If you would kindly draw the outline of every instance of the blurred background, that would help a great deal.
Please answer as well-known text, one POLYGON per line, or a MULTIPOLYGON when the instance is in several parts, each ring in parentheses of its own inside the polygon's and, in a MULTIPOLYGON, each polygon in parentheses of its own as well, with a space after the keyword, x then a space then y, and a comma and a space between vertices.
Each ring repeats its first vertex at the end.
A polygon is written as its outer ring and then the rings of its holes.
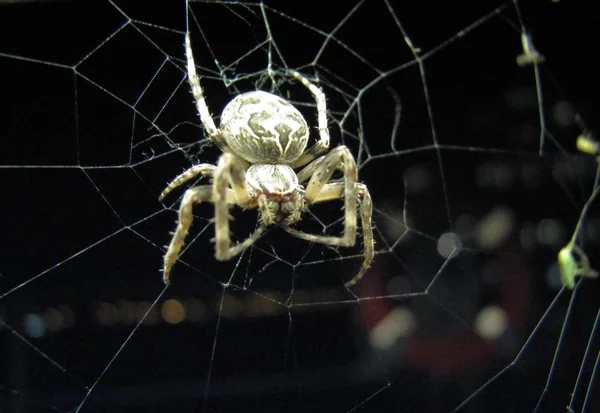
MULTIPOLYGON (((597 164, 593 157, 578 153, 574 143, 580 134, 595 136, 598 105, 597 50, 598 19, 589 6, 562 1, 407 4, 366 0, 325 9, 317 3, 158 2, 1 2, 0 7, 1 175, 4 185, 0 231, 0 412, 191 411, 375 411, 464 412, 541 411, 599 411, 597 359, 600 344, 595 322, 598 311, 598 281, 584 278, 572 292, 561 287, 555 256, 571 237, 581 210, 593 190, 597 164), (369 271, 351 291, 342 286, 361 266, 362 237, 352 249, 338 249, 309 244, 274 227, 248 252, 224 264, 214 260, 212 205, 199 205, 187 249, 173 271, 173 284, 165 289, 159 270, 184 188, 180 188, 162 203, 157 199, 167 182, 194 163, 217 161, 219 153, 203 134, 185 77, 183 39, 187 26, 210 109, 217 118, 225 104, 240 92, 262 88, 290 99, 314 127, 317 115, 310 93, 284 76, 286 67, 295 68, 315 81, 327 93, 332 146, 348 145, 360 164, 360 178, 372 192, 377 255, 369 271), (517 65, 525 32, 542 58, 537 65, 517 65)), ((300 227, 309 232, 341 233, 341 201, 312 207, 300 227)), ((593 205, 578 239, 596 267, 600 223, 593 205)), ((233 239, 243 239, 256 226, 256 212, 234 209, 233 239)))

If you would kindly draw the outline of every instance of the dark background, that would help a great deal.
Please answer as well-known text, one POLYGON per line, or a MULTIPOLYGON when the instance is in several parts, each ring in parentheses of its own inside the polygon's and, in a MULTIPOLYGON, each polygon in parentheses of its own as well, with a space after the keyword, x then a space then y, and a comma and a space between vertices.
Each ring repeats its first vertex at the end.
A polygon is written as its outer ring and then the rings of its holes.
MULTIPOLYGON (((273 61, 279 69, 285 65, 319 76, 328 98, 333 145, 348 144, 361 165, 360 176, 373 193, 378 254, 370 271, 351 293, 341 286, 357 269, 359 248, 338 251, 294 239, 277 229, 270 231, 249 257, 218 264, 212 257, 211 206, 198 206, 193 245, 174 269, 172 286, 165 290, 158 272, 182 191, 160 204, 157 199, 166 182, 193 162, 215 162, 219 152, 199 142, 198 119, 182 73, 184 2, 99 2, 89 3, 45 2, 0 5, 0 89, 2 96, 0 172, 4 186, 0 213, 0 412, 137 411, 403 411, 450 412, 527 411, 564 411, 572 392, 579 410, 598 350, 598 334, 591 329, 598 309, 598 282, 583 280, 574 296, 552 283, 556 253, 568 240, 591 189, 596 166, 594 159, 576 154, 574 141, 583 128, 573 122, 561 127, 556 114, 561 101, 578 114, 592 134, 598 112, 597 46, 598 19, 589 6, 567 2, 518 2, 524 24, 546 61, 538 68, 543 104, 539 106, 533 67, 518 68, 514 59, 521 52, 519 20, 513 3, 389 2, 414 44, 422 49, 424 78, 384 2, 368 1, 326 12, 319 3, 274 4, 265 8, 276 44, 273 61), (413 315, 416 327, 381 351, 369 346, 370 331, 395 308, 413 315), (472 327, 478 313, 489 304, 503 308, 509 319, 507 332, 498 340, 481 340, 472 327), (511 213, 508 237, 487 248, 477 241, 476 229, 498 206, 511 213), (437 237, 451 230, 460 234, 465 250, 450 261, 437 254, 437 237), (159 313, 169 298, 185 304, 189 318, 172 326, 159 313), (575 383, 590 333, 595 340, 579 387, 575 383), (332 42, 316 62, 312 60, 327 38, 311 29, 316 27, 349 47, 332 42), (39 338, 26 328, 32 314, 47 323, 39 338), (360 105, 342 126, 338 123, 360 91, 360 105), (540 108, 546 122, 540 155, 540 108), (408 231, 402 224, 404 207, 409 218, 408 231), (359 129, 364 139, 362 146, 353 136, 359 129), (448 40, 433 56, 426 53, 448 40)), ((270 88, 299 102, 310 123, 315 119, 309 94, 278 76, 274 85, 265 75, 267 46, 245 55, 266 37, 260 9, 208 4, 193 4, 192 42, 210 106, 215 115, 239 91, 270 88), (222 78, 238 80, 225 88, 222 78)), ((597 263, 598 221, 593 207, 583 242, 593 264, 597 263)), ((332 233, 340 230, 338 204, 311 209, 332 233)), ((236 211, 235 236, 243 237, 256 223, 252 212, 236 211)), ((319 231, 322 225, 308 216, 304 228, 319 231)), ((598 397, 590 397, 589 412, 600 409, 598 397)))

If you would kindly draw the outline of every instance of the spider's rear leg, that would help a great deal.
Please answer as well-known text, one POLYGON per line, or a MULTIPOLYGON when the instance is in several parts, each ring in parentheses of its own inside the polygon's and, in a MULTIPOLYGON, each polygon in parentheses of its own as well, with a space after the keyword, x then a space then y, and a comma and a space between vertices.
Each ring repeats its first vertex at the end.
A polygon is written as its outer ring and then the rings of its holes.
POLYGON ((229 151, 229 148, 224 137, 221 134, 219 130, 216 126, 214 120, 211 115, 205 99, 203 88, 201 87, 200 78, 196 71, 196 67, 191 46, 190 35, 188 31, 185 36, 185 45, 188 80, 196 103, 196 107, 202 123, 210 139, 224 152, 229 151))
POLYGON ((289 74, 302 83, 305 87, 309 89, 315 100, 317 108, 319 140, 311 147, 306 150, 291 166, 295 168, 305 165, 320 155, 328 150, 330 142, 330 137, 327 125, 327 114, 326 97, 323 91, 304 76, 294 70, 290 70, 289 74))

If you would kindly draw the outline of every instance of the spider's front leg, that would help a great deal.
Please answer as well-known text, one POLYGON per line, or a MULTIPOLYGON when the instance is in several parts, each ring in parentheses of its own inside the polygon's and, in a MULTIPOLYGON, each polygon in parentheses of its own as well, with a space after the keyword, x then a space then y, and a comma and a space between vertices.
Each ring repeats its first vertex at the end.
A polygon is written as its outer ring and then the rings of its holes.
MULTIPOLYGON (((214 202, 214 197, 213 192, 215 188, 211 185, 203 185, 190 188, 185 193, 181 202, 178 216, 177 226, 164 257, 163 272, 163 280, 166 285, 170 284, 170 273, 172 268, 178 259, 193 221, 193 207, 197 204, 204 202, 214 202)), ((233 204, 237 202, 237 198, 235 193, 232 189, 227 189, 223 197, 226 204, 233 204)))
POLYGON ((261 225, 245 240, 237 245, 231 246, 231 241, 229 233, 229 204, 227 201, 227 191, 233 190, 236 198, 235 203, 243 207, 249 206, 251 199, 249 194, 245 176, 246 168, 246 162, 235 155, 228 153, 224 153, 219 160, 217 168, 214 174, 213 195, 213 201, 215 205, 215 221, 216 259, 222 261, 226 261, 239 254, 255 242, 264 232, 265 226, 261 225))
MULTIPOLYGON (((323 157, 314 161, 318 165, 315 167, 311 164, 306 167, 307 170, 314 170, 306 188, 305 197, 306 201, 310 204, 320 201, 321 193, 336 169, 342 169, 344 178, 344 188, 343 192, 345 213, 344 222, 344 230, 342 236, 332 236, 308 234, 291 228, 285 227, 286 231, 298 237, 309 241, 338 246, 349 247, 354 245, 356 240, 357 204, 357 183, 358 175, 355 161, 349 150, 344 146, 339 146, 323 157)), ((297 176, 305 176, 302 170, 297 176)))
POLYGON ((199 175, 205 176, 212 177, 216 166, 209 164, 198 164, 188 169, 179 175, 171 181, 159 196, 159 201, 161 201, 174 189, 178 187, 199 175))
POLYGON ((164 257, 163 272, 163 280, 165 284, 170 285, 170 273, 172 268, 179 256, 192 223, 193 219, 193 206, 198 203, 212 201, 212 186, 208 185, 204 185, 191 188, 186 191, 181 202, 177 226, 170 244, 164 257))
POLYGON ((332 245, 350 246, 354 245, 356 236, 356 202, 360 199, 360 211, 364 245, 364 258, 360 269, 354 277, 345 283, 345 287, 351 287, 359 281, 369 267, 374 257, 374 240, 372 222, 372 213, 373 207, 371 197, 367 187, 363 184, 357 182, 357 169, 354 159, 346 147, 341 146, 333 150, 329 154, 314 161, 298 173, 299 180, 303 181, 311 177, 306 192, 306 196, 310 203, 319 203, 344 198, 345 203, 344 234, 340 237, 309 234, 287 227, 283 227, 287 232, 295 236, 308 241, 332 245), (336 169, 344 171, 344 181, 327 183, 336 169))
MULTIPOLYGON (((374 240, 372 222, 372 214, 373 206, 371 197, 367 187, 361 183, 356 183, 356 189, 357 199, 360 200, 360 210, 364 249, 363 253, 364 257, 361 267, 356 275, 351 279, 345 283, 345 287, 350 287, 356 284, 363 276, 366 271, 369 267, 374 257, 374 240)), ((344 182, 333 182, 325 185, 315 203, 325 202, 342 198, 344 195, 344 182)))

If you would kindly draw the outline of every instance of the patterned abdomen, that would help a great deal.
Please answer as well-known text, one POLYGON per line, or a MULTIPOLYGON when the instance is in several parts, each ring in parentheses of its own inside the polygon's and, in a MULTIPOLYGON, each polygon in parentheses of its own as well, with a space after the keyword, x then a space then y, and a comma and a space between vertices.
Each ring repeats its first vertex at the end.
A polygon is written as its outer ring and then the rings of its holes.
POLYGON ((300 112, 284 99, 270 93, 259 91, 255 91, 242 94, 233 99, 223 110, 220 129, 231 149, 238 155, 251 163, 268 164, 289 164, 298 158, 306 148, 309 135, 308 125, 300 112))

